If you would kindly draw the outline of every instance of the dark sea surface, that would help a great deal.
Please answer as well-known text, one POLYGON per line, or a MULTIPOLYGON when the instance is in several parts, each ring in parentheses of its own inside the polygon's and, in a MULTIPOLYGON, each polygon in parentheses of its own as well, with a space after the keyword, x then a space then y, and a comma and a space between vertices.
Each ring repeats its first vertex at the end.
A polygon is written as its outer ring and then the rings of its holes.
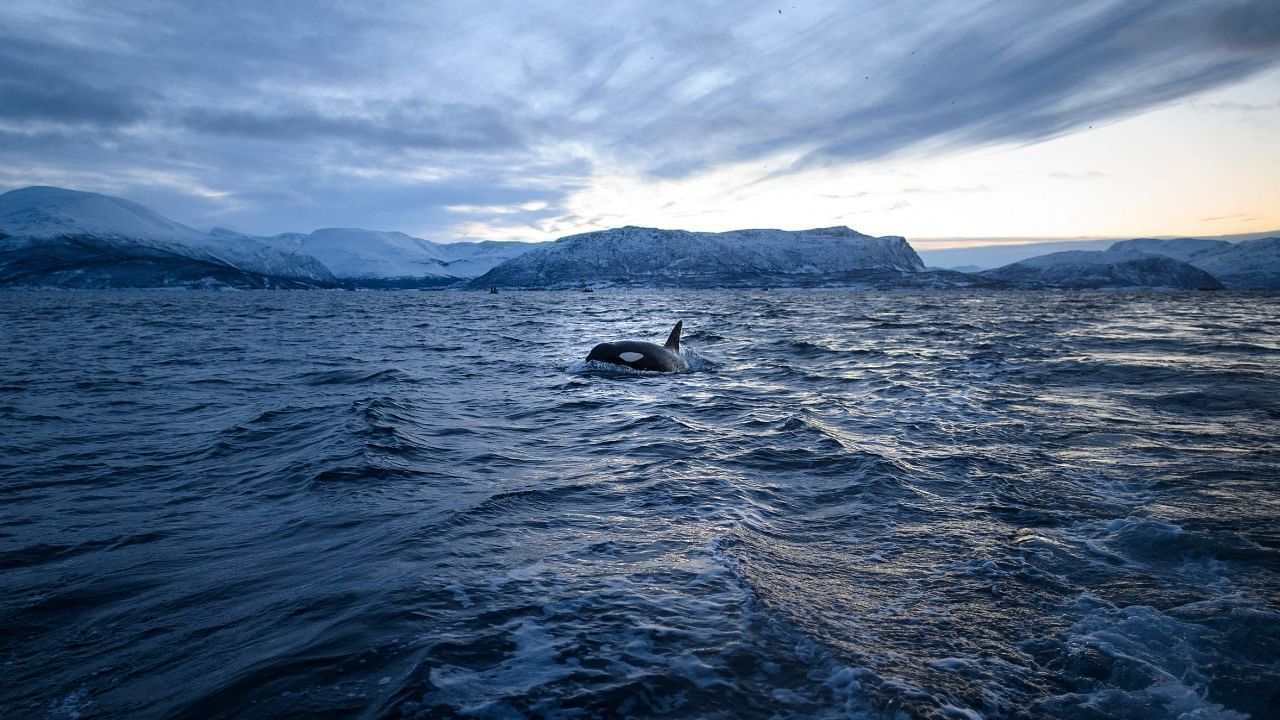
POLYGON ((0 718, 668 717, 679 718, 1278 718, 1280 696, 1280 297, 1231 294, 807 292, 572 293, 284 292, 6 292, 0 304, 0 718), (595 342, 631 338, 661 342, 680 318, 692 373, 604 372, 581 361, 595 342))

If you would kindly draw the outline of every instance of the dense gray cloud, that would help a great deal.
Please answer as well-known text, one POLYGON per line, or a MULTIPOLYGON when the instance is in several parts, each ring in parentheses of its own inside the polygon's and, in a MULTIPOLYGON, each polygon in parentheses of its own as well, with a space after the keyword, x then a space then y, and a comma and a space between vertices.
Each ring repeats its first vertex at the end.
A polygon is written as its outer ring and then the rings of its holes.
POLYGON ((237 224, 250 231, 305 229, 329 223, 428 231, 456 220, 447 207, 543 202, 554 215, 557 200, 599 170, 674 177, 787 151, 801 155, 800 166, 856 161, 928 149, 1035 141, 1123 117, 1248 76, 1280 61, 1280 17, 1273 0, 916 1, 656 4, 639 2, 397 3, 246 2, 143 4, 129 1, 13 0, 0 9, 0 159, 0 185, 79 180, 82 188, 124 193, 190 220, 237 224))
POLYGON ((260 112, 203 108, 187 112, 182 122, 183 127, 198 133, 283 142, 318 141, 330 139, 407 149, 504 150, 518 146, 517 132, 508 124, 503 114, 496 109, 458 105, 429 108, 415 101, 407 106, 366 108, 353 114, 341 115, 306 109, 293 112, 260 112))
POLYGON ((136 86, 123 85, 108 78, 84 79, 76 64, 90 60, 91 56, 53 44, 0 36, 0 121, 21 122, 42 121, 49 124, 83 124, 98 128, 108 128, 137 122, 145 118, 147 104, 158 100, 136 86))

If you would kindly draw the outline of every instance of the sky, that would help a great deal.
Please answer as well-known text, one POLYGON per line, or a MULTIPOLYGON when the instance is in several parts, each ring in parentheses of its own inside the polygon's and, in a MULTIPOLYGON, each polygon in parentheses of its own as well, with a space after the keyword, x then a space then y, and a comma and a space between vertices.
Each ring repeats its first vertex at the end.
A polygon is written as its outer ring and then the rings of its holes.
POLYGON ((218 226, 261 235, 333 226, 402 231, 432 240, 545 240, 624 224, 715 231, 752 227, 804 228, 843 225, 874 235, 904 235, 920 248, 946 248, 1024 239, 1236 234, 1280 229, 1280 0, 954 0, 729 2, 559 1, 349 2, 226 0, 210 3, 127 0, 6 0, 0 7, 0 191, 48 184, 121 196, 200 229, 218 226))

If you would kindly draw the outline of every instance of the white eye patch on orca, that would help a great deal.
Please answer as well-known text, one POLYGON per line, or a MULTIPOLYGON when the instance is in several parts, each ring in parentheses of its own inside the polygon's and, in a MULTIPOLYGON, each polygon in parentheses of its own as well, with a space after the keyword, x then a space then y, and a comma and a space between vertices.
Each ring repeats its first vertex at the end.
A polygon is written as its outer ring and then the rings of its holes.
POLYGON ((631 352, 622 352, 617 356, 622 360, 629 363, 638 361, 644 358, 643 353, 631 352))

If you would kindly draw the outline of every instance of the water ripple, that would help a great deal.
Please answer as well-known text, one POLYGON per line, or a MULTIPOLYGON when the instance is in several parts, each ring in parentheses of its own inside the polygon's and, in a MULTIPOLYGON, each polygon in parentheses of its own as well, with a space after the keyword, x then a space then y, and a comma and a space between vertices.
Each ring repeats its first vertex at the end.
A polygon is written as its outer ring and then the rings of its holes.
POLYGON ((909 717, 932 718, 1267 717, 1280 693, 1280 508, 1274 500, 1280 396, 1280 303, 1275 296, 1234 294, 714 292, 632 293, 10 293, 0 309, 0 458, 0 637, 7 679, 0 691, 0 717, 909 717), (681 318, 690 373, 665 375, 594 366, 582 360, 597 341, 660 338, 681 318))

